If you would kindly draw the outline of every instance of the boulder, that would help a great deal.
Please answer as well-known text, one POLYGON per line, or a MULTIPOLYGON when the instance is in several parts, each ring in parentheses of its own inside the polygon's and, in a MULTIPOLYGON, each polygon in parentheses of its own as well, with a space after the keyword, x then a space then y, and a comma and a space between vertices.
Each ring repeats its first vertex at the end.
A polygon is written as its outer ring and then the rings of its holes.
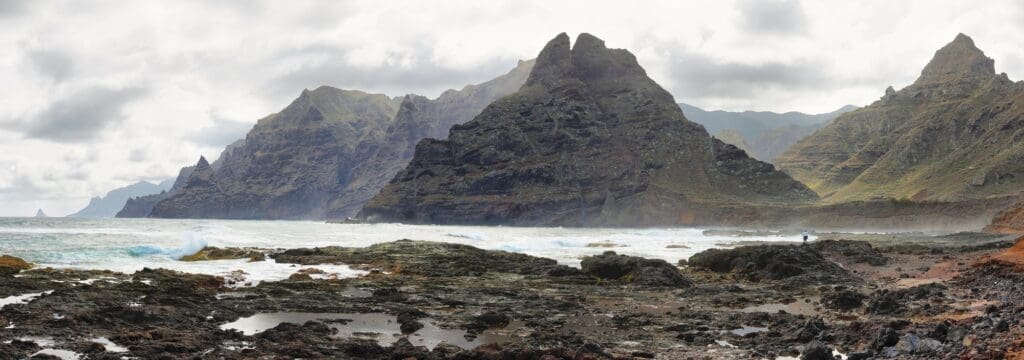
POLYGON ((832 352, 832 348, 817 340, 813 340, 805 346, 800 358, 802 360, 833 360, 832 352))
POLYGON ((755 245, 739 247, 732 249, 710 249, 694 255, 687 261, 691 268, 721 273, 733 273, 752 281, 791 279, 793 284, 832 284, 847 283, 857 280, 849 272, 823 257, 819 251, 810 246, 790 245, 755 245))
POLYGON ((8 255, 2 255, 0 258, 0 276, 7 276, 16 274, 21 271, 31 269, 33 265, 20 258, 8 255))
POLYGON ((618 280, 634 284, 653 286, 688 287, 693 283, 685 278, 676 267, 663 260, 620 255, 612 251, 607 251, 600 255, 585 257, 580 264, 583 272, 602 279, 618 280))

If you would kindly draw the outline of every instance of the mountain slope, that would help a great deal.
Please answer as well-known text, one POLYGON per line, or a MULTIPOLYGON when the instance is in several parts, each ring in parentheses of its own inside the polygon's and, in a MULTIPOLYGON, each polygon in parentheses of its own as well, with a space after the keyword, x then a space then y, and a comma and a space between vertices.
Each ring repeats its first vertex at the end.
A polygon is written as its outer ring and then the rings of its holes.
POLYGON ((327 202, 341 189, 339 181, 360 157, 360 144, 383 135, 387 125, 397 110, 397 100, 383 95, 321 87, 312 91, 306 90, 285 109, 258 121, 241 145, 225 151, 216 170, 202 158, 181 191, 157 202, 149 216, 173 218, 307 219, 324 217, 327 202))
POLYGON ((179 218, 309 219, 342 218, 353 215, 411 159, 414 145, 425 137, 443 137, 452 125, 469 120, 490 102, 519 88, 532 66, 532 61, 522 61, 508 74, 478 85, 470 85, 460 90, 449 90, 433 100, 414 95, 398 98, 323 87, 306 92, 281 112, 260 120, 244 140, 229 147, 214 164, 196 164, 203 171, 185 178, 181 191, 171 191, 155 204, 148 216, 179 218))
POLYGON ((538 57, 526 83, 520 90, 489 105, 470 122, 452 127, 447 140, 424 139, 416 146, 414 158, 360 213, 369 220, 423 223, 453 223, 610 225, 692 224, 713 222, 716 208, 745 205, 805 203, 817 199, 812 191, 767 164, 748 158, 743 151, 710 137, 703 127, 687 120, 668 92, 652 81, 627 50, 606 48, 601 40, 588 34, 581 34, 573 47, 564 32, 548 43, 538 57))
POLYGON ((917 201, 957 201, 1018 194, 1024 187, 1024 97, 1024 82, 1012 83, 1005 74, 995 74, 993 60, 985 56, 968 36, 962 34, 938 51, 914 83, 899 91, 889 88, 881 99, 866 107, 839 117, 828 126, 801 141, 777 159, 777 166, 808 185, 829 202, 884 198, 909 199, 917 201))
POLYGON ((749 147, 748 154, 762 161, 771 162, 796 142, 824 126, 840 115, 857 109, 856 105, 847 105, 830 113, 816 114, 808 114, 797 112, 780 113, 747 111, 742 112, 708 111, 683 103, 679 104, 687 119, 703 125, 714 136, 726 142, 742 148, 741 143, 749 147))
POLYGON ((161 191, 158 193, 147 195, 128 198, 121 209, 116 213, 115 217, 122 218, 143 218, 148 217, 156 203, 168 197, 172 194, 181 191, 195 166, 188 166, 181 169, 178 175, 173 181, 166 191, 161 191))
POLYGON ((68 215, 68 217, 80 217, 93 218, 114 217, 125 205, 128 199, 148 195, 157 194, 163 191, 169 190, 173 184, 173 179, 169 179, 157 184, 141 181, 131 185, 109 191, 105 196, 92 198, 87 206, 75 213, 68 215))
POLYGON ((328 218, 343 218, 353 216, 412 159, 416 144, 424 138, 445 139, 451 126, 469 121, 490 103, 519 89, 525 81, 534 64, 533 60, 519 62, 514 69, 503 75, 482 84, 465 86, 462 90, 448 90, 433 100, 418 95, 409 95, 404 98, 394 119, 384 135, 383 141, 372 145, 367 160, 354 167, 351 173, 349 182, 338 198, 331 202, 328 218))

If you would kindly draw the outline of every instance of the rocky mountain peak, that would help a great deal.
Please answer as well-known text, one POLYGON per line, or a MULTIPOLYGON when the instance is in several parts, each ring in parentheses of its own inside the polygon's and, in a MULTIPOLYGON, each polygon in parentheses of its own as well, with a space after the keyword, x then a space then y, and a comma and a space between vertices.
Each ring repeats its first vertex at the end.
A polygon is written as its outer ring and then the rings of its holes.
POLYGON ((572 79, 587 81, 611 77, 618 77, 626 75, 647 75, 632 54, 623 49, 610 49, 606 47, 604 41, 588 33, 581 33, 571 47, 568 35, 560 33, 546 45, 538 56, 532 72, 526 85, 554 85, 561 81, 572 79))
POLYGON ((196 171, 200 171, 207 170, 210 166, 209 162, 206 160, 204 156, 201 156, 196 165, 195 168, 196 171))
POLYGON ((995 75, 994 60, 988 57, 979 49, 975 45, 971 38, 961 33, 951 42, 937 51, 932 59, 922 71, 917 83, 933 83, 972 77, 983 77, 995 75))

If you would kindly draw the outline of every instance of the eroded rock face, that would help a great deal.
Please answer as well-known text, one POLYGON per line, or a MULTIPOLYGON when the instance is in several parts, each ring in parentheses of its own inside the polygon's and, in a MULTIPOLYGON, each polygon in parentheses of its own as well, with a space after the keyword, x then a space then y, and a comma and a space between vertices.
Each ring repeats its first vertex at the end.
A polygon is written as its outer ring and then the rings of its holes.
POLYGON ((962 34, 939 50, 914 83, 898 91, 888 89, 882 98, 869 106, 840 116, 829 125, 799 142, 776 159, 776 164, 790 175, 810 186, 825 200, 831 202, 885 198, 918 201, 957 201, 1018 194, 1024 187, 1024 145, 1019 141, 1024 134, 1024 124, 1019 120, 1024 113, 1024 82, 1013 83, 1003 74, 995 74, 993 63, 967 36, 962 34))
POLYGON ((605 48, 603 41, 588 34, 581 34, 572 48, 567 35, 561 34, 545 46, 525 85, 519 91, 493 103, 471 121, 451 128, 448 140, 427 139, 417 144, 413 160, 364 209, 360 216, 370 220, 428 223, 612 225, 698 224, 714 222, 710 209, 745 204, 786 204, 813 201, 816 197, 810 190, 767 164, 749 158, 743 151, 710 137, 702 126, 688 121, 668 93, 651 80, 627 50, 605 48))

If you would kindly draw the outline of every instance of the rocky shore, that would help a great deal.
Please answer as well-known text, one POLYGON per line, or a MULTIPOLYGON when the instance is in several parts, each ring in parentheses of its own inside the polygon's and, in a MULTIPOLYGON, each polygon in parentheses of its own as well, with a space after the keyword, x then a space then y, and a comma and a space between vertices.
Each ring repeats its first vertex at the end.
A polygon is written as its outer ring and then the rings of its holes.
POLYGON ((777 358, 830 359, 842 353, 848 359, 887 358, 1015 358, 1024 352, 1024 329, 1024 244, 1014 245, 1012 238, 973 234, 949 237, 925 237, 915 240, 863 235, 856 241, 838 235, 805 245, 762 244, 709 250, 675 263, 608 252, 582 259, 581 268, 557 264, 554 260, 452 244, 403 240, 360 248, 335 247, 285 250, 207 248, 189 260, 236 258, 299 264, 346 264, 369 272, 365 276, 343 279, 321 276, 315 268, 298 271, 287 280, 238 287, 228 278, 146 269, 132 274, 38 268, 6 256, 0 266, 0 359, 53 358, 119 359, 123 357, 154 359, 330 358, 373 359, 666 359, 777 358))

